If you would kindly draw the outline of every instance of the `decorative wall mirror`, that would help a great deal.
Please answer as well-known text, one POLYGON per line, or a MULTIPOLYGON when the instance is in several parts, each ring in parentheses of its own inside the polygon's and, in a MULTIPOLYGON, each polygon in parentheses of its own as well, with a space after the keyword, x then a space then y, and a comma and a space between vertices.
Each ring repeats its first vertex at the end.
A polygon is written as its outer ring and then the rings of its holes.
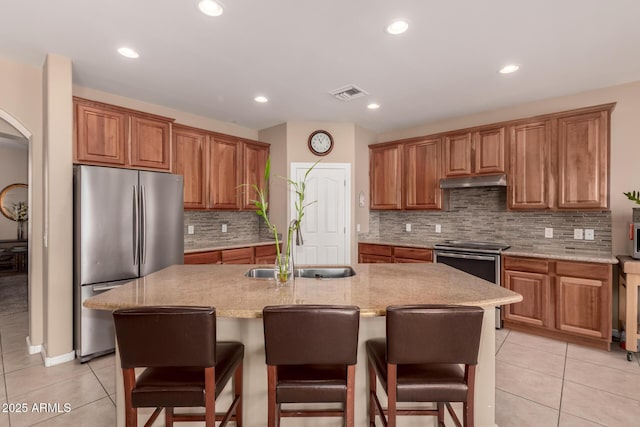
POLYGON ((21 219, 17 217, 14 207, 23 204, 24 208, 24 217, 26 220, 26 210, 28 198, 28 185, 17 183, 6 186, 0 193, 0 210, 5 217, 11 220, 17 221, 21 219))

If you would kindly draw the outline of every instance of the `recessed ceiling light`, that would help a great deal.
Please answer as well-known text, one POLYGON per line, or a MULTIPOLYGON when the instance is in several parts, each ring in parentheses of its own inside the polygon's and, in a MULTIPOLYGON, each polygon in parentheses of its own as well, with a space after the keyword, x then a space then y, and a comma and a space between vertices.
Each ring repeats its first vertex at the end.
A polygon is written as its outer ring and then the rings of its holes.
POLYGON ((255 97, 254 100, 259 103, 264 103, 268 102, 268 98, 260 95, 255 97))
POLYGON ((512 73, 516 71, 520 68, 520 66, 516 64, 510 64, 505 66, 499 70, 499 73, 504 74, 508 74, 512 73))
POLYGON ((139 58, 139 54, 134 50, 128 47, 120 47, 117 51, 118 51, 118 53, 125 57, 133 59, 139 58))
POLYGON ((392 35, 396 35, 401 34, 408 30, 409 23, 403 20, 396 20, 387 26, 386 29, 387 33, 391 34, 392 35))
POLYGON ((376 103, 371 103, 367 105, 367 108, 371 110, 374 110, 380 108, 380 105, 376 103))
POLYGON ((209 0, 201 0, 198 5, 201 12, 209 16, 214 16, 214 17, 222 15, 223 11, 223 6, 219 1, 209 0))

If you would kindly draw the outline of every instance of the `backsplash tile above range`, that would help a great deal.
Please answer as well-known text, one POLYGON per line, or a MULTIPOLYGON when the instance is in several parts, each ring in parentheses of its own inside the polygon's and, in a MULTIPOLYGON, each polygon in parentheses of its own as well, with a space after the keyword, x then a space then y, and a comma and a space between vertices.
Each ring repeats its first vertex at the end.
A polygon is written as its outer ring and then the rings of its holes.
POLYGON ((214 246, 228 243, 249 241, 250 239, 258 240, 259 236, 259 218, 255 212, 221 211, 186 211, 184 213, 184 241, 185 249, 189 249, 201 247, 214 246), (188 225, 194 226, 195 234, 188 234, 188 225), (227 232, 223 234, 222 229, 223 224, 227 224, 227 232))
POLYGON ((379 239, 385 241, 433 244, 452 239, 497 242, 503 242, 520 249, 530 249, 534 251, 542 251, 548 249, 610 255, 611 251, 611 215, 610 211, 582 212, 550 212, 542 211, 512 212, 506 210, 506 187, 482 187, 480 188, 449 189, 449 210, 440 212, 426 211, 370 211, 369 233, 360 235, 360 239, 379 239), (574 240, 574 228, 593 229, 595 233, 595 241, 574 240), (553 228, 553 238, 549 239, 544 237, 544 228, 553 228), (435 225, 440 223, 442 232, 436 234, 435 225), (411 232, 405 232, 405 224, 411 224, 411 232))

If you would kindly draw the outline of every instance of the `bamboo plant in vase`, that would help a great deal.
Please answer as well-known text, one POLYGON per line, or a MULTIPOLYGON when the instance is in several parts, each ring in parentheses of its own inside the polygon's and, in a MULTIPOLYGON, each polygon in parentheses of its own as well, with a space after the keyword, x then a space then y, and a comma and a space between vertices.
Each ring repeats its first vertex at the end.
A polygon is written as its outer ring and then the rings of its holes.
POLYGON ((286 242, 281 251, 277 227, 270 219, 268 213, 269 204, 268 199, 268 186, 270 175, 270 158, 268 158, 266 163, 264 175, 265 188, 261 188, 254 184, 249 185, 256 193, 257 199, 252 201, 256 208, 256 213, 264 220, 267 227, 273 235, 276 247, 276 258, 274 272, 275 279, 278 285, 283 285, 289 283, 293 278, 294 273, 293 268, 292 246, 293 232, 299 233, 300 229, 300 225, 303 217, 305 208, 315 202, 305 203, 305 199, 306 181, 311 171, 316 166, 317 162, 312 165, 305 173, 301 181, 295 181, 289 178, 284 178, 295 194, 295 217, 289 224, 286 234, 286 242))

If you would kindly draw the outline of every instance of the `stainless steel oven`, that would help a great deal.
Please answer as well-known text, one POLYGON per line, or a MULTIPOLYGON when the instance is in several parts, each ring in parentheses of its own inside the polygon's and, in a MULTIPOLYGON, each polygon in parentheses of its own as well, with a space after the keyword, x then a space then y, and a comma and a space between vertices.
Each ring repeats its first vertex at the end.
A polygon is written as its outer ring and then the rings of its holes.
MULTIPOLYGON (((501 285, 501 252, 509 247, 509 245, 497 243, 454 241, 448 241, 442 244, 438 244, 434 246, 434 262, 446 264, 452 267, 488 281, 499 286, 501 285)), ((496 306, 496 328, 501 328, 500 312, 500 308, 496 306)))

